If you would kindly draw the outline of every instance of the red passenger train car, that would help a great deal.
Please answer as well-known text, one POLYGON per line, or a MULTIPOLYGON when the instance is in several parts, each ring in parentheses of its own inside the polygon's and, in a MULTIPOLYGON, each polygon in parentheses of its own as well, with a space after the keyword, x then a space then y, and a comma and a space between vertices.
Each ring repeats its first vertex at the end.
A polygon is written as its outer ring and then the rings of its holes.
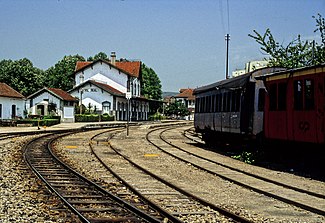
POLYGON ((296 69, 283 71, 260 76, 255 78, 263 80, 266 88, 266 92, 264 114, 264 135, 265 139, 299 143, 301 142, 314 144, 323 147, 325 144, 325 64, 316 66, 300 68, 296 69))

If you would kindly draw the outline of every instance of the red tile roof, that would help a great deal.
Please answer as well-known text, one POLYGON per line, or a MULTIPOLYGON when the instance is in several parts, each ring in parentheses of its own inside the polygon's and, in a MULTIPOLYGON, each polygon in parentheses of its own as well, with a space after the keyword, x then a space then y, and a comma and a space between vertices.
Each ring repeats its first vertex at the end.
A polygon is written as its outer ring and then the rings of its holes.
POLYGON ((115 65, 119 68, 127 72, 133 76, 138 78, 140 73, 141 66, 141 62, 139 61, 116 61, 115 65))
POLYGON ((119 96, 125 95, 124 93, 114 88, 109 85, 102 83, 92 80, 89 80, 89 82, 108 92, 111 93, 112 93, 116 95, 121 95, 119 96))
POLYGON ((59 97, 63 100, 68 101, 77 101, 76 98, 75 98, 68 93, 61 89, 55 88, 48 88, 49 92, 50 91, 59 97))
POLYGON ((75 71, 77 71, 88 65, 92 63, 92 62, 85 61, 87 62, 81 61, 77 61, 75 69, 75 71))
POLYGON ((115 65, 111 64, 108 60, 98 60, 93 62, 86 61, 88 62, 81 61, 77 61, 75 69, 75 73, 76 72, 86 67, 99 61, 102 61, 109 64, 114 67, 121 70, 134 77, 139 77, 141 68, 141 62, 139 61, 126 61, 128 60, 117 61, 116 60, 115 65))
POLYGON ((0 96, 5 97, 22 98, 24 98, 24 96, 20 93, 9 86, 7 84, 3 83, 0 82, 0 96))
POLYGON ((186 98, 190 100, 194 100, 195 98, 193 94, 193 89, 187 88, 189 89, 180 89, 180 93, 179 94, 174 97, 176 98, 186 98))

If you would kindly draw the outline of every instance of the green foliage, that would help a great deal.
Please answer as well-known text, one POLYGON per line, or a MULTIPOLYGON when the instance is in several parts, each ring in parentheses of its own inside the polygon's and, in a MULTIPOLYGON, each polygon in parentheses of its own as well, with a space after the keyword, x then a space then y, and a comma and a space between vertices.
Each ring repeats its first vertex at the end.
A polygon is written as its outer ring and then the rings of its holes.
POLYGON ((149 116, 148 119, 150 121, 164 120, 165 118, 166 117, 162 114, 158 112, 157 112, 154 114, 149 116))
MULTIPOLYGON (((257 43, 261 45, 261 50, 270 56, 269 61, 269 66, 278 66, 288 68, 294 68, 315 65, 325 63, 325 26, 324 19, 319 13, 316 20, 316 24, 317 28, 313 31, 315 32, 319 31, 321 35, 322 41, 320 44, 314 41, 302 41, 300 35, 286 46, 281 45, 276 41, 271 32, 270 29, 266 29, 265 33, 262 35, 255 30, 253 30, 255 35, 249 34, 248 36, 254 39, 257 43)), ((313 18, 316 18, 314 15, 313 18)))
POLYGON ((142 62, 141 69, 142 75, 141 88, 141 92, 145 97, 149 99, 160 100, 162 99, 162 92, 161 88, 162 88, 160 79, 153 69, 148 67, 144 64, 142 62))
POLYGON ((54 118, 55 119, 48 118, 44 118, 43 116, 43 119, 34 118, 30 119, 32 118, 17 120, 17 124, 32 124, 32 126, 50 126, 55 125, 60 123, 60 119, 54 118))
POLYGON ((107 60, 108 58, 107 54, 103 52, 100 52, 93 57, 88 57, 87 61, 95 61, 99 59, 107 60))
POLYGON ((79 115, 81 114, 76 114, 75 117, 75 121, 78 122, 91 122, 108 121, 114 121, 114 116, 105 115, 89 114, 85 114, 79 115))
POLYGON ((78 55, 70 55, 68 56, 64 56, 63 59, 58 62, 53 66, 46 70, 46 77, 44 81, 45 85, 48 87, 59 88, 66 91, 70 90, 74 85, 74 72, 77 60, 78 61, 85 61, 85 60, 82 56, 78 55))
POLYGON ((44 71, 33 66, 32 62, 26 58, 15 61, 9 60, 4 60, 0 61, 0 82, 3 82, 7 84, 11 87, 25 96, 27 96, 42 88, 43 84, 44 75, 44 71))
POLYGON ((233 158, 249 164, 253 164, 255 161, 253 153, 244 151, 240 154, 238 155, 230 156, 233 158))
POLYGON ((177 118, 186 116, 190 114, 189 110, 188 110, 184 104, 178 101, 173 102, 175 103, 171 103, 165 108, 165 112, 167 116, 172 116, 177 117, 177 118))

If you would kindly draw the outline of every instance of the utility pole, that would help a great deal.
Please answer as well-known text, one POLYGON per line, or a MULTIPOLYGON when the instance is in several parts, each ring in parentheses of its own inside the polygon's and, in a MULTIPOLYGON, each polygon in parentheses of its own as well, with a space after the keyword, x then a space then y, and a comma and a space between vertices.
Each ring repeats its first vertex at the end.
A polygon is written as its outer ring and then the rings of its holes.
POLYGON ((229 70, 229 64, 228 66, 229 62, 228 63, 229 59, 229 46, 230 36, 228 33, 226 36, 225 34, 226 46, 226 79, 229 79, 228 68, 229 70))

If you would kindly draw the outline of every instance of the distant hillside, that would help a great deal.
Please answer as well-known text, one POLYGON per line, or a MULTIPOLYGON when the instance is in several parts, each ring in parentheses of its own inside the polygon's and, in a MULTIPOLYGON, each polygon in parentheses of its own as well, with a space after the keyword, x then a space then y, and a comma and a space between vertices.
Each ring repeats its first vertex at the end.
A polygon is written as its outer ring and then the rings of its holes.
POLYGON ((178 92, 163 92, 162 97, 163 95, 163 98, 170 96, 174 96, 180 93, 178 92))

